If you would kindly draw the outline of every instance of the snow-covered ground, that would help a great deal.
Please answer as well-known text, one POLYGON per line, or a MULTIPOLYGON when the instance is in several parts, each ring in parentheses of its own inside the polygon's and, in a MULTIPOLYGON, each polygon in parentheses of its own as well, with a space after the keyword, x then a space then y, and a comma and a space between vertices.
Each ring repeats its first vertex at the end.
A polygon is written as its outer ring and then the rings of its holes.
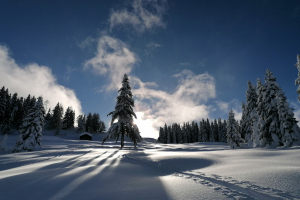
POLYGON ((33 200, 47 199, 51 200, 58 199, 138 199, 234 199, 300 199, 300 145, 282 149, 250 148, 244 147, 240 149, 232 150, 225 143, 162 144, 158 143, 153 139, 147 138, 138 144, 138 148, 134 148, 133 143, 126 141, 124 150, 119 149, 120 144, 113 141, 107 141, 102 147, 101 142, 103 134, 93 135, 93 141, 79 141, 79 135, 68 132, 62 132, 63 136, 52 136, 51 132, 45 132, 43 136, 43 148, 30 152, 11 153, 17 135, 9 135, 7 143, 8 151, 0 153, 0 200, 28 199, 33 200))

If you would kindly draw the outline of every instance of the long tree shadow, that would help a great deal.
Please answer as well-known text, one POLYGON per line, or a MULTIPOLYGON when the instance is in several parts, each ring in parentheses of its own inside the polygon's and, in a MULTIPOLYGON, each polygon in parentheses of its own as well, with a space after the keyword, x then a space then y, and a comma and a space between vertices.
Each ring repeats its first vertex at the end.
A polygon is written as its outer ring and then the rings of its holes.
POLYGON ((153 184, 156 191, 155 197, 161 196, 153 199, 169 199, 163 188, 162 184, 157 176, 159 175, 155 171, 150 173, 141 166, 128 163, 122 163, 119 154, 119 150, 101 153, 98 155, 94 156, 88 152, 57 163, 50 164, 30 173, 11 176, 2 179, 0 178, 0 186, 1 199, 84 199, 144 199, 145 195, 153 192, 153 184), (142 193, 135 194, 136 188, 146 192, 142 196, 142 193), (147 183, 151 183, 151 187, 147 187, 147 183), (17 194, 14 188, 18 188, 17 194), (142 198, 135 198, 140 195, 142 198), (72 170, 75 170, 71 173, 68 173, 72 170))

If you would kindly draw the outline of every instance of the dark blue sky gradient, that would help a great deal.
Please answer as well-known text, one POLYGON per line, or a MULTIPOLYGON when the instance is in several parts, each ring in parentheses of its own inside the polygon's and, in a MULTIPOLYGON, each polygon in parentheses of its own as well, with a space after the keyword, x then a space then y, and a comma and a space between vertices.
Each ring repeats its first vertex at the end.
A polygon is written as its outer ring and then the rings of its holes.
MULTIPOLYGON (((11 56, 17 63, 24 65, 33 62, 50 67, 59 84, 74 90, 82 104, 84 112, 99 112, 102 118, 106 120, 106 114, 113 109, 115 103, 111 100, 116 97, 117 92, 96 92, 109 81, 103 76, 96 76, 88 70, 83 71, 83 63, 95 55, 96 43, 82 50, 78 45, 88 37, 99 38, 103 32, 107 32, 110 36, 120 39, 128 45, 132 51, 138 55, 140 61, 131 73, 138 77, 144 82, 156 82, 161 90, 173 92, 178 82, 171 76, 187 68, 197 74, 208 73, 216 79, 217 97, 206 103, 215 107, 214 100, 220 100, 226 102, 236 99, 240 101, 245 101, 245 94, 248 80, 256 84, 256 77, 263 79, 266 68, 271 70, 286 94, 289 100, 297 102, 296 87, 293 82, 297 78, 296 55, 300 53, 300 1, 294 0, 284 1, 280 0, 250 1, 232 0, 226 1, 220 0, 204 1, 194 0, 184 1, 174 0, 168 1, 168 9, 162 19, 166 24, 165 28, 160 27, 141 33, 125 28, 117 27, 110 31, 108 22, 110 9, 124 6, 123 1, 119 0, 101 1, 92 0, 86 1, 24 1, 4 0, 0 1, 0 44, 7 46, 11 52, 11 56), (161 45, 147 53, 146 44, 155 43, 161 45), (77 70, 68 75, 67 71, 68 66, 77 70), (184 67, 181 63, 187 63, 184 67)), ((216 118, 220 116, 226 119, 226 115, 212 112, 211 117, 216 118)))

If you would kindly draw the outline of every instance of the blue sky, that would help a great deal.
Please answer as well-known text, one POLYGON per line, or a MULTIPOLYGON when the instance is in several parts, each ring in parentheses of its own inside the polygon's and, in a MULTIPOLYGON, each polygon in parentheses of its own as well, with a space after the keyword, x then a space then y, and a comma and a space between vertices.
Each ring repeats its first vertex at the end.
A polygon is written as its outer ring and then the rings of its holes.
POLYGON ((136 110, 139 118, 137 122, 140 127, 142 136, 157 137, 157 127, 167 123, 199 120, 203 117, 228 119, 228 112, 232 107, 238 119, 241 114, 241 103, 245 98, 248 80, 255 84, 257 78, 264 79, 264 74, 267 69, 271 70, 291 103, 299 115, 295 81, 297 77, 296 55, 300 53, 300 2, 295 0, 283 1, 266 0, 262 1, 223 1, 219 0, 205 1, 192 0, 188 1, 138 0, 124 1, 119 0, 101 1, 21 1, 5 0, 0 2, 0 84, 24 97, 28 94, 41 95, 50 102, 46 105, 53 108, 58 101, 66 107, 70 104, 78 113, 98 112, 107 125, 111 119, 105 116, 114 109, 117 90, 120 86, 123 74, 128 72, 136 104, 136 110))

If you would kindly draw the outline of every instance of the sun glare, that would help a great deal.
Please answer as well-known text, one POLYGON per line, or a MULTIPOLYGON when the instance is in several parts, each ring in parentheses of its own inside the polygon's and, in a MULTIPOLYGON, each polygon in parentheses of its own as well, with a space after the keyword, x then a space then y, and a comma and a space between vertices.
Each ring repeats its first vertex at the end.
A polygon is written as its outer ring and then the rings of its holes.
POLYGON ((153 128, 153 121, 150 119, 144 119, 144 113, 142 112, 136 112, 137 119, 134 119, 134 123, 138 126, 140 133, 142 137, 146 137, 157 138, 158 131, 153 128))

